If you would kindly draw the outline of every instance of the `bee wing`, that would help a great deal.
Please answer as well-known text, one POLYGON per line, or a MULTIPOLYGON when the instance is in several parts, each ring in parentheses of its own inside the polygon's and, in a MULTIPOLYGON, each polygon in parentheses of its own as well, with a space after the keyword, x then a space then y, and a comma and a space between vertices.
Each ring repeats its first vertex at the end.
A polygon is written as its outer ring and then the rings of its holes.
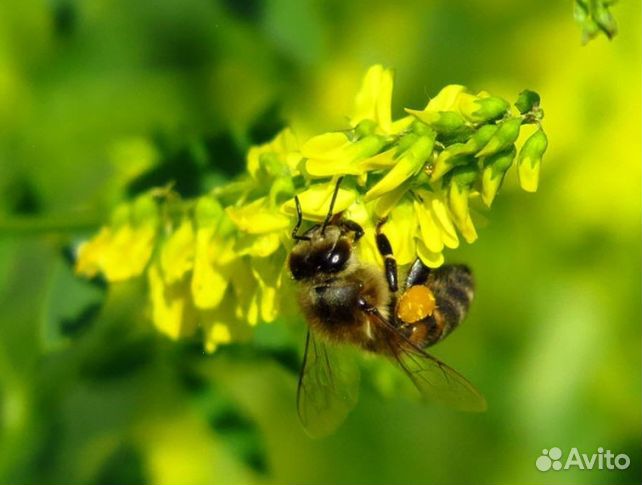
POLYGON ((317 438, 329 435, 337 429, 357 402, 359 382, 359 369, 355 362, 346 355, 339 355, 342 349, 327 345, 322 341, 315 338, 312 332, 308 331, 303 363, 299 379, 297 398, 297 406, 299 417, 306 432, 312 437, 317 438))
POLYGON ((482 394, 462 375, 435 357, 420 349, 404 350, 394 354, 396 362, 412 381, 422 395, 453 407, 462 411, 475 412, 484 412, 487 408, 487 403, 482 394))
POLYGON ((397 337, 401 337, 402 345, 393 346, 392 342, 399 342, 398 338, 388 339, 391 353, 396 364, 403 370, 423 396, 453 407, 461 411, 476 412, 484 412, 487 408, 487 403, 482 394, 461 374, 410 341, 395 327, 389 322, 380 317, 381 324, 390 332, 395 332, 397 337))

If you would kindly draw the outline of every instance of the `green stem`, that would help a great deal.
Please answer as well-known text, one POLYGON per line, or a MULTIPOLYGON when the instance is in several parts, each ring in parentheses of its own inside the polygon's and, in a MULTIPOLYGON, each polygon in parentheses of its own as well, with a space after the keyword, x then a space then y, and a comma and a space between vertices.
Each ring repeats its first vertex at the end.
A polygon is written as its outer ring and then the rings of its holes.
POLYGON ((28 216, 12 217, 0 216, 0 235, 15 235, 53 233, 68 233, 89 230, 93 230, 100 226, 101 218, 96 215, 85 215, 79 216, 75 214, 66 216, 62 215, 28 216))

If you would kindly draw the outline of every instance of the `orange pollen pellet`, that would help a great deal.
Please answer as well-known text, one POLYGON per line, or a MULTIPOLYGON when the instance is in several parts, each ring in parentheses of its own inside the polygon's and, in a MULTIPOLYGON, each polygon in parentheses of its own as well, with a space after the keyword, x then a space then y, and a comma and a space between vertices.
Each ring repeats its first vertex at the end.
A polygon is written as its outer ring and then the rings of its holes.
POLYGON ((400 320, 407 323, 414 323, 423 319, 432 314, 435 308, 436 304, 435 298, 431 290, 427 287, 423 285, 417 285, 411 287, 402 294, 399 298, 397 306, 397 315, 400 320))

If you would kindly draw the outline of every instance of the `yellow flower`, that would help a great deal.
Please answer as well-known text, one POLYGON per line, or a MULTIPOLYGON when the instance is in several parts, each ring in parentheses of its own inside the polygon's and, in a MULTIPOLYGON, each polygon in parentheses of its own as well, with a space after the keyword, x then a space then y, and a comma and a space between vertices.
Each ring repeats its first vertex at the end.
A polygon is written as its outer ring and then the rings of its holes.
POLYGON ((385 144, 385 138, 374 135, 369 135, 353 142, 344 133, 334 132, 320 135, 312 138, 304 144, 301 151, 303 156, 307 159, 305 165, 307 173, 314 177, 323 177, 337 175, 359 175, 363 173, 363 166, 360 162, 377 154, 385 144))
POLYGON ((542 158, 547 148, 548 144, 546 133, 539 127, 526 141, 520 151, 518 158, 518 172, 520 184, 523 190, 530 192, 536 192, 538 185, 540 168, 542 158))
POLYGON ((391 105, 393 85, 393 74, 391 70, 383 68, 381 65, 374 65, 367 72, 355 100, 355 107, 351 122, 352 126, 356 126, 363 121, 374 121, 382 133, 387 134, 392 131, 391 109, 391 105))
POLYGON ((417 221, 412 203, 408 197, 407 197, 394 207, 390 213, 386 222, 382 227, 382 231, 386 234, 389 239, 393 249, 394 255, 398 265, 404 265, 411 264, 417 258, 416 245, 416 240, 414 236, 417 232, 417 221))
POLYGON ((215 351, 220 345, 247 340, 251 334, 250 328, 244 320, 238 318, 235 314, 235 307, 233 295, 229 294, 229 299, 217 308, 200 312, 199 318, 204 334, 204 347, 207 352, 211 353, 215 351))
POLYGON ((366 193, 365 198, 366 201, 375 199, 399 186, 411 177, 419 173, 425 165, 432 153, 435 139, 435 133, 431 130, 418 135, 412 134, 406 135, 407 139, 411 137, 412 143, 401 155, 397 162, 383 178, 366 193))
POLYGON ((251 147, 247 155, 247 171, 255 179, 261 177, 261 171, 268 172, 281 172, 284 167, 292 174, 298 173, 298 166, 301 160, 301 155, 299 152, 299 142, 291 129, 287 128, 283 130, 271 141, 262 145, 251 147))
POLYGON ((99 234, 79 247, 76 265, 76 273, 88 277, 93 277, 100 273, 110 282, 122 281, 141 275, 145 269, 154 249, 158 228, 159 218, 157 205, 151 196, 140 196, 132 205, 124 204, 118 207, 114 212, 111 226, 101 228, 99 234))
POLYGON ((232 249, 232 241, 229 237, 232 233, 230 225, 226 225, 226 218, 222 208, 216 200, 210 197, 203 197, 198 200, 195 211, 196 227, 197 225, 194 242, 194 264, 191 285, 191 290, 196 308, 209 309, 217 307, 223 298, 229 282, 229 265, 235 256, 232 249))
MULTIPOLYGON (((335 190, 335 183, 319 183, 312 186, 307 190, 298 195, 304 218, 309 220, 318 221, 323 221, 327 215, 332 197, 335 190)), ((335 214, 341 212, 348 208, 356 199, 356 193, 342 185, 339 189, 335 203, 334 210, 335 214)), ((293 200, 289 200, 281 207, 285 213, 295 216, 296 212, 295 204, 293 200)), ((292 219, 286 218, 288 222, 284 227, 293 227, 292 219)))
POLYGON ((326 219, 334 196, 333 212, 362 225, 365 233, 356 248, 361 261, 381 267, 383 263, 376 244, 376 226, 385 219, 381 229, 389 238, 398 265, 407 266, 418 257, 430 268, 444 264, 444 250, 459 247, 458 231, 469 244, 478 237, 468 209, 470 198, 480 196, 489 207, 514 159, 516 142, 522 145, 517 162, 521 186, 526 190, 536 189, 542 156, 546 148, 546 137, 539 124, 543 115, 537 93, 523 92, 518 103, 519 115, 508 115, 508 102, 484 92, 472 94, 460 85, 445 86, 422 110, 405 109, 409 114, 397 120, 391 119, 392 72, 378 65, 368 69, 357 97, 349 131, 323 133, 301 141, 287 128, 269 142, 249 149, 246 174, 195 200, 182 201, 175 195, 162 190, 161 207, 149 193, 117 208, 110 223, 79 248, 75 272, 88 278, 101 274, 111 283, 147 274, 152 321, 159 331, 173 339, 194 335, 200 326, 206 351, 213 352, 218 346, 247 339, 256 324, 273 321, 292 306, 292 285, 288 283, 287 254, 293 244, 289 234, 298 216, 293 197, 298 196, 305 222, 301 230, 326 219), (517 140, 524 124, 537 124, 537 130, 523 145, 517 140), (336 182, 343 179, 335 195, 336 182))
POLYGON ((431 192, 424 190, 417 190, 418 200, 414 200, 414 207, 420 230, 420 239, 428 250, 434 253, 440 253, 444 247, 453 248, 458 247, 459 243, 456 231, 447 209, 443 194, 439 196, 431 192))
POLYGON ((268 204, 268 199, 264 198, 260 198, 252 202, 241 206, 233 206, 226 209, 227 214, 240 231, 250 234, 263 234, 272 232, 287 228, 291 224, 289 219, 277 211, 268 204))
POLYGON ((183 279, 187 272, 192 269, 194 261, 194 251, 195 247, 194 242, 194 232, 191 219, 184 218, 177 230, 172 233, 164 243, 160 255, 160 265, 166 281, 171 284, 183 279))
POLYGON ((193 306, 189 289, 189 283, 187 279, 169 284, 165 279, 159 264, 153 262, 148 271, 148 280, 153 322, 158 330, 172 339, 193 335, 197 327, 197 315, 193 306))

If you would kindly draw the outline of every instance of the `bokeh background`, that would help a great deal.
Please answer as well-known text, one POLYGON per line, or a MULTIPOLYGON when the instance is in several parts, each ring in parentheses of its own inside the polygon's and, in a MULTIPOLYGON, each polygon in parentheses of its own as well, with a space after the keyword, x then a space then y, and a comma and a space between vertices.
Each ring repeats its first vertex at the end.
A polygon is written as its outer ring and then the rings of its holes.
POLYGON ((639 483, 641 478, 641 80, 640 3, 622 2, 613 8, 621 30, 612 42, 599 38, 582 47, 570 1, 510 0, 447 1, 193 0, 3 0, 0 5, 0 483, 236 484, 639 483), (120 200, 173 179, 182 195, 198 195, 242 172, 248 146, 270 139, 285 123, 310 134, 343 126, 362 75, 375 62, 397 69, 392 112, 401 115, 403 106, 419 108, 445 84, 459 83, 512 99, 525 87, 541 93, 549 142, 539 193, 525 194, 511 177, 479 232, 480 240, 446 255, 450 261, 466 261, 477 273, 477 298, 466 324, 434 351, 476 383, 490 402, 487 414, 466 415, 401 396, 382 396, 366 378, 357 408, 334 437, 311 441, 297 422, 294 400, 304 321, 278 322, 258 328, 253 342, 204 355, 198 342, 172 343, 155 332, 147 318, 143 281, 108 288, 73 278, 69 248, 92 233, 120 200), (599 446, 631 457, 629 470, 538 472, 533 464, 544 448, 555 446, 593 454, 599 446))

